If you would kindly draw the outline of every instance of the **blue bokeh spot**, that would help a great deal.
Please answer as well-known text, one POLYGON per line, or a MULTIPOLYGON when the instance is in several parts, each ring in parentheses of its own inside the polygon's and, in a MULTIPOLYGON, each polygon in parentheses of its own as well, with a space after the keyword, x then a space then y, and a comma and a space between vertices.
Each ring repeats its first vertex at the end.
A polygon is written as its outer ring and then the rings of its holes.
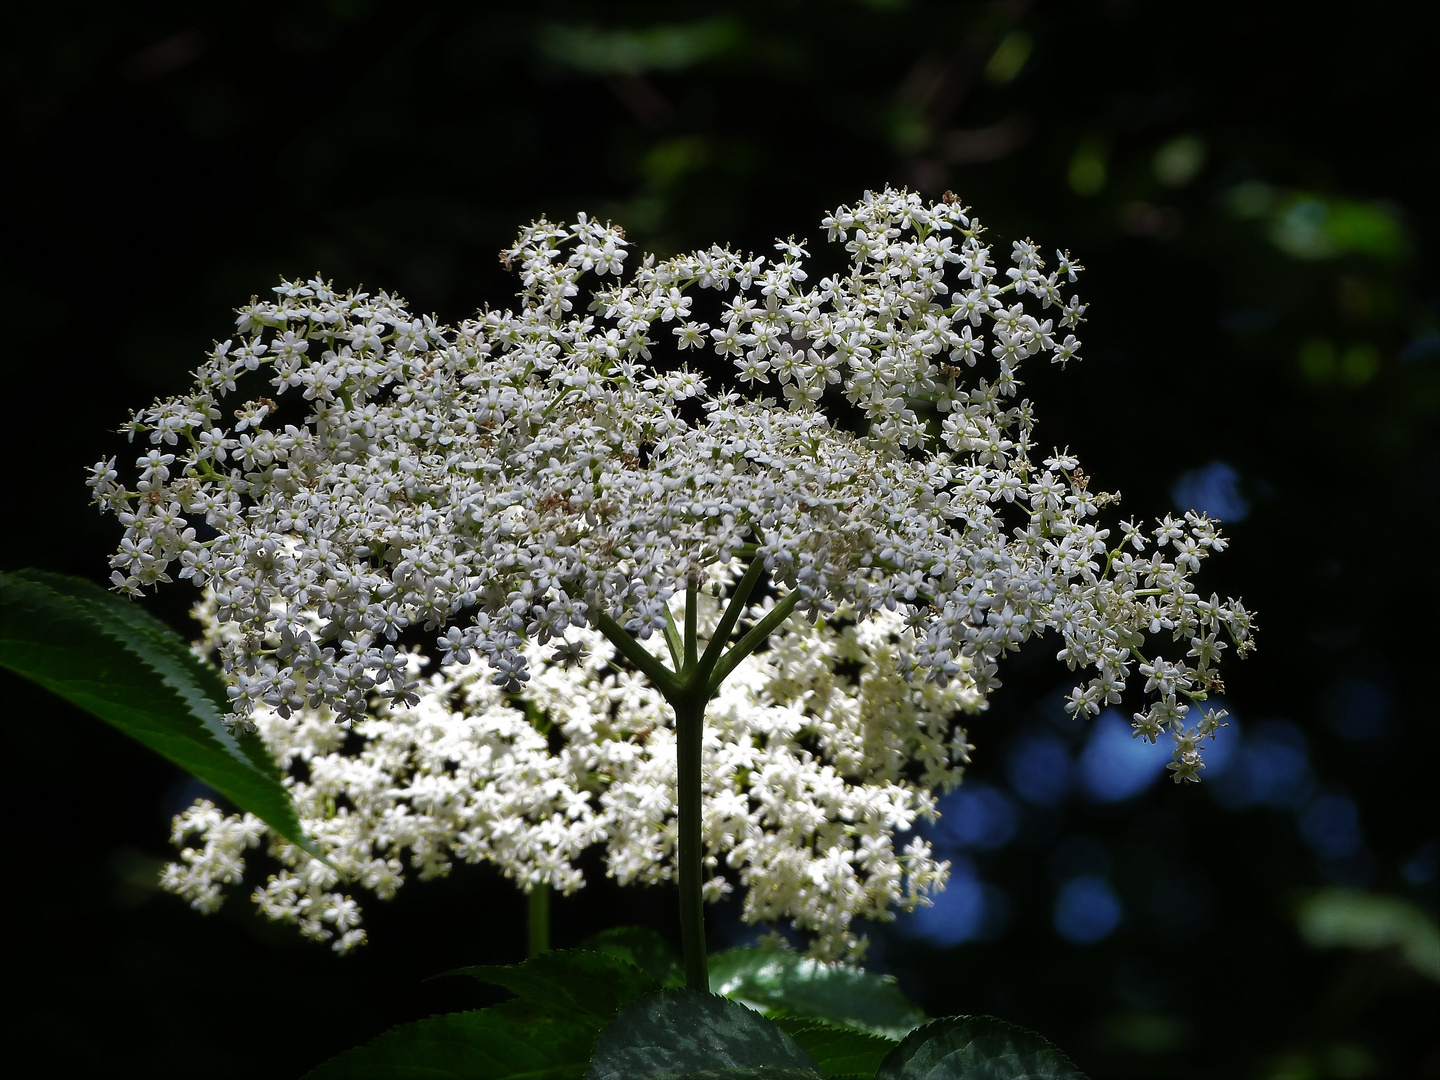
POLYGON ((1255 805, 1294 807, 1300 804, 1313 788, 1313 778, 1309 766, 1307 741, 1299 728, 1288 720, 1273 720, 1260 725, 1242 740, 1211 789, 1219 802, 1235 810, 1255 805))
POLYGON ((1423 885, 1434 881, 1440 868, 1440 845, 1433 839, 1421 845, 1412 857, 1402 868, 1402 875, 1407 883, 1413 885, 1423 885))
POLYGON ((1347 795, 1334 794, 1319 797, 1305 807, 1296 817, 1302 835, 1316 855, 1328 859, 1343 859, 1355 854, 1362 848, 1363 840, 1356 804, 1347 795))
POLYGON ((967 850, 994 850, 1004 846, 1014 837, 1019 825, 1019 812, 1012 799, 1003 792, 980 781, 969 781, 937 801, 941 817, 928 831, 933 845, 943 854, 967 850))
POLYGON ((1394 725, 1394 715, 1385 689, 1373 680, 1361 678, 1344 678, 1337 681, 1326 694, 1325 712, 1331 728, 1344 738, 1354 741, 1368 741, 1381 738, 1391 733, 1394 725))
POLYGON ((1007 777, 1013 789, 1024 800, 1038 806, 1056 806, 1066 799, 1072 788, 1072 764, 1065 743, 1056 736, 1044 733, 1024 734, 1012 744, 1007 755, 1007 777))
POLYGON ((1100 802, 1117 802, 1139 795, 1164 773, 1166 763, 1172 759, 1173 744, 1167 737, 1152 744, 1143 739, 1134 737, 1134 728, 1117 709, 1106 708, 1097 718, 1078 762, 1079 783, 1082 791, 1091 799, 1100 802))
POLYGON ((932 895, 932 906, 918 908, 910 916, 901 916, 896 925, 903 934, 941 946, 954 946, 970 940, 995 936, 1008 918, 1008 901, 1001 890, 980 880, 976 875, 974 865, 962 858, 952 865, 950 879, 944 891, 932 895))
POLYGON ((1172 501, 1180 510, 1195 509, 1223 522, 1237 522, 1245 519, 1249 512, 1249 504, 1238 491, 1239 474, 1229 465, 1219 460, 1199 468, 1185 472, 1176 481, 1171 490, 1172 501))
MULTIPOLYGON (((1211 780, 1223 774, 1236 759, 1242 743, 1241 728, 1235 716, 1227 716, 1213 738, 1206 739, 1201 745, 1205 767, 1201 774, 1203 780, 1211 780)), ((1218 711, 1221 707, 1218 703, 1218 699, 1212 698, 1206 703, 1206 707, 1218 711)))
POLYGON ((1062 886, 1055 904, 1053 918, 1056 931, 1064 939, 1073 944, 1092 944, 1110 935, 1120 923, 1124 911, 1119 899, 1106 879, 1097 875, 1083 875, 1071 879, 1062 886))

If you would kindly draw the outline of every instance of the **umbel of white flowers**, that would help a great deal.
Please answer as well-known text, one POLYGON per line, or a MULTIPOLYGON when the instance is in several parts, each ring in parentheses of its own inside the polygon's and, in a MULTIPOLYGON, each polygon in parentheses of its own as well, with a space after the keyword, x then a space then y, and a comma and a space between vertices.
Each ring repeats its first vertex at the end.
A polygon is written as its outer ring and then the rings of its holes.
POLYGON ((1034 634, 1055 630, 1064 662, 1084 672, 1067 707, 1087 714, 1121 700, 1138 671, 1146 700, 1134 717, 1137 736, 1174 739, 1174 778, 1194 779, 1220 714, 1191 719, 1189 707, 1219 685, 1215 667, 1229 640, 1241 656, 1252 646, 1252 618, 1238 602, 1201 598, 1190 578, 1223 540, 1205 515, 1104 528, 1098 511, 1117 497, 1096 493, 1068 451, 1035 460, 1034 417, 1016 374, 1029 358, 1076 359, 1083 304, 1067 289, 1081 268, 1062 252, 1050 272, 1033 242, 1015 242, 1007 271, 998 272, 980 224, 953 196, 935 204, 889 188, 823 220, 849 256, 846 271, 811 283, 800 243, 779 242, 774 260, 718 248, 642 262, 627 280, 623 233, 582 216, 570 227, 536 221, 501 258, 520 275, 519 306, 444 327, 387 294, 338 293, 325 281, 287 282, 239 311, 236 337, 215 348, 190 393, 138 411, 126 427, 151 444, 124 485, 112 459, 93 468, 94 497, 126 526, 113 581, 130 594, 177 575, 215 590, 215 619, 233 629, 218 642, 238 730, 253 728, 256 710, 324 709, 340 721, 364 721, 377 698, 414 709, 420 687, 400 634, 427 631, 446 667, 483 655, 496 686, 514 694, 531 680, 531 662, 583 651, 585 627, 600 633, 674 705, 681 746, 680 784, 698 791, 699 718, 727 676, 797 609, 813 623, 839 611, 862 626, 882 612, 900 612, 907 633, 893 660, 898 675, 942 688, 961 674, 981 701, 997 686, 998 661, 1034 634), (701 658, 690 614, 682 638, 669 602, 736 558, 746 567, 701 658), (668 356, 712 349, 744 392, 718 389, 668 356), (763 575, 775 606, 725 653, 733 629, 763 575), (661 630, 674 670, 641 644, 661 630), (241 382, 264 380, 272 397, 241 393, 241 382))

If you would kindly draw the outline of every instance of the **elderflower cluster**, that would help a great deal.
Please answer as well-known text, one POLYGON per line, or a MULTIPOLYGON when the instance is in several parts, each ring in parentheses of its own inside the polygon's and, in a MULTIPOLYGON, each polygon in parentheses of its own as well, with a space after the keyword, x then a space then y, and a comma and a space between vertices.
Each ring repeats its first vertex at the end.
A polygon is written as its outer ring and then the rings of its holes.
MULTIPOLYGON (((454 860, 492 863, 527 890, 542 884, 570 893, 584 884, 575 860, 591 845, 604 844, 608 874, 627 884, 670 881, 676 840, 676 746, 661 694, 618 662, 612 646, 594 630, 571 630, 571 640, 582 647, 571 664, 541 664, 537 645, 525 645, 535 673, 521 695, 508 694, 486 677, 481 663, 454 665, 421 681, 414 705, 384 703, 352 728, 360 744, 351 748, 327 709, 256 710, 259 733, 282 767, 303 827, 326 851, 331 867, 311 858, 248 814, 227 816, 203 799, 175 818, 173 841, 184 849, 161 883, 207 913, 223 902, 222 886, 242 880, 246 850, 268 840, 269 853, 283 868, 251 894, 263 912, 344 953, 364 940, 358 903, 343 887, 357 883, 385 900, 402 884, 407 867, 422 880, 447 874, 454 860)), ((821 958, 862 958, 868 941, 853 925, 856 920, 887 921, 943 885, 948 869, 917 836, 897 852, 894 837, 935 816, 935 796, 958 784, 970 748, 953 718, 983 704, 964 673, 944 686, 906 683, 898 663, 902 642, 914 636, 895 612, 864 622, 795 620, 737 668, 706 712, 702 824, 709 901, 743 888, 742 918, 750 924, 788 922, 811 934, 810 951, 821 958)), ((214 602, 199 606, 208 651, 236 631, 216 621, 214 602)), ((699 627, 711 631, 720 617, 719 601, 702 593, 697 602, 699 627)), ((756 622, 774 602, 767 599, 748 613, 756 622)), ((739 564, 709 580, 732 582, 739 564)))
MULTIPOLYGON (((397 296, 338 291, 322 280, 287 282, 238 311, 236 336, 214 348, 190 392, 138 411, 125 430, 149 445, 124 482, 114 459, 97 463, 89 480, 96 502, 125 526, 112 582, 131 595, 177 576, 212 592, 216 654, 228 681, 236 732, 262 728, 279 756, 308 768, 293 784, 328 843, 355 851, 349 873, 382 896, 398 884, 402 848, 426 875, 455 857, 493 860, 522 880, 573 888, 572 854, 603 839, 618 877, 644 881, 669 874, 673 719, 660 710, 625 737, 582 734, 620 706, 601 697, 566 721, 551 679, 576 663, 599 695, 611 646, 659 649, 682 595, 703 581, 729 596, 736 564, 764 568, 773 605, 794 605, 817 632, 841 619, 865 647, 884 637, 886 673, 926 695, 953 689, 978 708, 998 685, 999 661, 1034 635, 1056 633, 1062 661, 1081 673, 1068 707, 1085 715, 1129 699, 1137 738, 1173 740, 1175 780, 1195 779, 1222 713, 1189 714, 1218 687, 1221 654, 1252 648, 1253 618, 1239 603, 1199 593, 1193 575, 1226 542, 1205 515, 1106 526, 1100 512, 1118 497, 1095 491, 1069 451, 1037 455, 1032 404, 1020 396, 1022 364, 1077 360, 1084 306, 1070 289, 1082 268, 1062 251, 1051 269, 1032 241, 1014 242, 1002 274, 979 221, 951 195, 938 204, 888 188, 824 218, 830 241, 843 244, 845 269, 812 283, 805 246, 788 239, 768 258, 715 247, 662 260, 646 255, 627 278, 624 234, 583 216, 571 226, 536 221, 501 258, 520 276, 519 304, 449 326, 410 312, 397 296), (559 746, 493 705, 518 696, 552 715, 559 746), (329 718, 353 724, 367 749, 346 756, 329 718), (377 814, 372 842, 343 839, 349 820, 377 814), (414 642, 432 643, 439 670, 422 681, 414 642), (458 822, 451 843, 420 821, 458 822)), ((925 891, 935 874, 923 848, 885 852, 957 762, 955 741, 893 743, 907 757, 934 743, 912 795, 884 794, 863 810, 847 790, 887 780, 837 747, 887 745, 889 716, 859 694, 858 730, 822 752, 808 743, 824 738, 767 689, 747 702, 738 668, 707 709, 707 767, 739 779, 712 789, 706 842, 746 879, 751 915, 796 917, 838 948, 851 948, 847 918, 925 891), (820 771, 770 764, 763 754, 785 724, 799 725, 787 755, 820 771), (878 879, 873 902, 844 898, 878 879), (879 862, 846 876, 872 848, 879 862)), ((267 885, 266 908, 317 933, 355 934, 353 901, 334 893, 324 864, 304 862, 267 885)), ((176 828, 207 840, 171 877, 205 904, 255 830, 200 809, 176 828)), ((613 689, 638 711, 654 694, 618 668, 613 689)))

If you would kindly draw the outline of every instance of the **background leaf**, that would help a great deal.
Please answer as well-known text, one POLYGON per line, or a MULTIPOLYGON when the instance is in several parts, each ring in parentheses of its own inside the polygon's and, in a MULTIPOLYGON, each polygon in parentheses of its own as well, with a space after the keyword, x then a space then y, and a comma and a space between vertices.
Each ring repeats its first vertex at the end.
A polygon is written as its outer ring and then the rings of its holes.
POLYGON ((0 663, 100 718, 186 770, 242 809, 257 815, 276 832, 318 858, 323 856, 304 834, 274 762, 258 738, 233 739, 221 721, 229 709, 221 676, 198 659, 178 635, 138 606, 83 579, 36 571, 0 572, 0 663))
POLYGON ((651 1080, 691 1075, 739 1077, 743 1076, 798 1077, 821 1077, 812 1060, 798 1044, 770 1021, 740 1004, 715 995, 682 989, 664 991, 628 1004, 598 1038, 586 1080, 651 1080), (749 1071, 766 1067, 772 1071, 749 1071))
POLYGON ((883 1062, 874 1080, 1062 1080, 1085 1080, 1084 1075, 1050 1042, 1037 1034, 992 1017, 961 1016, 933 1021, 908 1036, 883 1062))
POLYGON ((809 1068, 778 1066, 755 1066, 757 1067, 711 1069, 675 1074, 665 1074, 664 1080, 814 1080, 818 1073, 809 1068))
POLYGON ((794 1040, 813 1058, 820 1071, 829 1077, 873 1077, 880 1065, 897 1045, 896 1040, 853 1028, 843 1028, 807 1017, 771 1017, 776 1027, 794 1040))
POLYGON ((587 1025, 541 1017, 521 1024, 502 1007, 441 1015, 394 1028, 365 1045, 340 1054, 305 1075, 305 1080, 518 1080, 578 1080, 584 1074, 595 1032, 587 1025))
POLYGON ((1331 888, 1318 891, 1304 898, 1297 912, 1298 927, 1305 942, 1316 948, 1345 947, 1368 950, 1394 949, 1417 972, 1432 980, 1440 981, 1440 933, 1433 919, 1418 905, 1401 897, 1368 893, 1354 889, 1331 888))
POLYGON ((640 997, 657 992, 662 988, 656 980, 627 961, 620 958, 589 950, 564 950, 544 953, 517 965, 492 965, 461 968, 447 974, 463 975, 506 988, 544 1015, 588 1025, 597 1031, 612 1019, 623 1006, 640 997))
POLYGON ((604 930, 588 938, 582 943, 582 947, 624 959, 644 971, 666 988, 679 988, 685 986, 684 972, 679 956, 655 930, 641 926, 622 926, 604 930))
POLYGON ((780 1012, 819 1019, 894 1039, 902 1038, 925 1021, 924 1013, 900 991, 893 978, 869 973, 852 966, 824 963, 790 951, 760 948, 741 948, 714 954, 709 960, 711 990, 768 1012, 780 1012))
POLYGON ((814 1019, 791 1016, 772 1016, 773 1022, 793 1038, 815 1061, 827 1078, 873 1077, 881 1063, 897 1044, 895 1040, 851 1028, 842 1028, 814 1019))

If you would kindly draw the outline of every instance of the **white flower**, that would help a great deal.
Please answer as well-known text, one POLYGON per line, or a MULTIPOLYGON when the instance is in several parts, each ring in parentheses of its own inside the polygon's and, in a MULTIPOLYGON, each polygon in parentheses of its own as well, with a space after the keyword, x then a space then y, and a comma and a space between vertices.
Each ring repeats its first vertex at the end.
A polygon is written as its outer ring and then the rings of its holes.
MULTIPOLYGON (((1176 779, 1196 775, 1185 711, 1214 685, 1222 635, 1241 657, 1252 647, 1253 617, 1236 602, 1202 601, 1190 575, 1225 542, 1202 514, 1166 519, 1149 535, 1130 525, 1115 540, 1099 515, 1117 496, 1093 490, 1068 451, 1035 464, 1034 407, 1019 397, 1019 369, 1036 358, 1077 359, 1075 336, 1056 342, 1049 307, 1073 330, 1086 308, 1061 292, 1082 269, 1066 255, 1049 275, 1032 241, 1013 245, 1013 271, 1000 276, 981 223, 954 199, 929 206, 915 194, 886 188, 824 219, 832 241, 844 243, 849 269, 809 287, 804 247, 782 240, 775 261, 714 248, 661 260, 648 256, 623 280, 626 244, 619 229, 581 218, 573 227, 535 221, 501 257, 520 277, 519 304, 448 327, 414 317, 394 295, 337 292, 325 281, 291 282, 240 310, 236 341, 216 346, 190 394, 140 410, 126 428, 151 443, 129 488, 102 462, 91 474, 96 501, 126 527, 111 580, 129 594, 169 579, 173 562, 190 581, 214 587, 219 660, 234 689, 234 720, 329 715, 366 727, 379 709, 425 710, 428 691, 408 668, 401 633, 424 631, 447 667, 434 678, 474 680, 466 659, 483 655, 495 693, 538 694, 555 658, 572 664, 591 646, 584 629, 661 651, 668 613, 683 584, 739 559, 761 561, 777 604, 796 607, 813 624, 844 611, 860 636, 895 612, 907 630, 886 658, 899 682, 924 694, 959 684, 982 699, 998 684, 998 662, 1034 634, 1058 633, 1064 662, 1087 671, 1071 702, 1082 712, 1115 699, 1135 663, 1156 698, 1136 713, 1136 732, 1177 736, 1176 779), (678 363, 678 344, 730 361, 746 388, 778 386, 775 398, 717 392, 678 363), (729 294, 709 335, 690 313, 704 289, 729 294), (245 382, 261 389, 228 429, 222 404, 245 382)), ((475 799, 500 803, 464 827, 466 851, 484 859, 503 849, 529 877, 566 887, 573 802, 533 820, 505 809, 505 783, 530 792, 550 774, 518 772, 475 799)), ((781 823, 766 820, 761 836, 738 840, 752 889, 793 899, 820 887, 808 864, 766 846, 781 823)), ((641 878, 663 864, 666 834, 650 831, 669 765, 648 758, 652 785, 612 871, 641 878)), ((318 934, 349 920, 342 904, 305 902, 319 874, 267 887, 265 903, 318 934)), ((385 828, 429 873, 444 864, 448 817, 408 809, 385 828)), ((793 777, 766 755, 767 740, 743 768, 814 806, 835 808, 829 780, 793 777)), ((819 826, 808 840, 832 891, 855 852, 819 826)), ((935 784, 943 771, 935 741, 901 748, 935 784)), ((839 927, 820 900, 796 902, 818 926, 839 927)), ((460 727, 467 714, 443 710, 443 726, 460 727)), ((436 807, 471 804, 456 794, 436 807)))

